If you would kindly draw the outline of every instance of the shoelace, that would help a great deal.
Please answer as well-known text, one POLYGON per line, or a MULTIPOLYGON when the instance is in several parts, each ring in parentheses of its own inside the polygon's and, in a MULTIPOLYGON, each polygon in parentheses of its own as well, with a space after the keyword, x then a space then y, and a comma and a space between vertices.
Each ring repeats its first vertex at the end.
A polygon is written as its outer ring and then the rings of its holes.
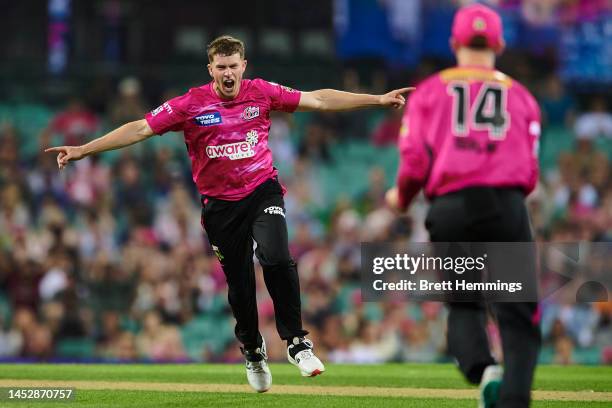
POLYGON ((310 349, 306 349, 308 350, 304 350, 297 354, 300 354, 300 358, 303 360, 305 360, 309 359, 314 356, 314 355, 310 349))
MULTIPOLYGON (((258 354, 262 356, 263 358, 263 360, 267 360, 267 352, 264 346, 262 344, 262 347, 257 348, 254 352, 254 354, 258 354)), ((240 349, 243 355, 246 355, 247 353, 245 349, 241 347, 240 349)))
POLYGON ((298 348, 307 347, 302 350, 295 352, 294 356, 299 360, 306 360, 312 358, 314 355, 312 351, 312 350, 314 346, 311 340, 307 339, 302 339, 298 344, 290 346, 293 348, 294 347, 303 346, 298 348), (299 353, 299 358, 298 356, 299 353))
POLYGON ((263 363, 262 365, 263 360, 259 362, 253 362, 247 361, 246 365, 249 370, 255 373, 263 373, 265 372, 264 367, 263 363))
POLYGON ((309 339, 305 339, 301 342, 304 344, 310 349, 313 349, 314 346, 311 340, 309 339))

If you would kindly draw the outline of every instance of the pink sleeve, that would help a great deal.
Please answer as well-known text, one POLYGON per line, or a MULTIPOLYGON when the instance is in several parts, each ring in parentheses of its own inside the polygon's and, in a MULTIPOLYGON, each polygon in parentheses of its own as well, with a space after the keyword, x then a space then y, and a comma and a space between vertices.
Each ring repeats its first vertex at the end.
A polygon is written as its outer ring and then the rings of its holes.
POLYGON ((535 189, 539 178, 539 150, 541 130, 541 114, 540 109, 534 97, 526 91, 528 103, 527 104, 529 110, 528 119, 528 139, 530 151, 532 155, 531 158, 531 174, 529 183, 525 190, 525 194, 527 195, 535 189))
POLYGON ((400 157, 400 161, 397 178, 397 184, 399 192, 399 203, 401 208, 405 209, 420 190, 426 183, 429 173, 431 162, 430 152, 425 142, 424 127, 426 113, 423 107, 421 94, 423 94, 422 90, 413 93, 409 98, 408 105, 403 117, 398 142, 400 157))
POLYGON ((255 81, 263 92, 267 95, 270 100, 270 106, 271 110, 289 112, 293 112, 297 109, 301 96, 301 92, 285 86, 274 83, 258 79, 255 81))
POLYGON ((189 99, 189 94, 185 94, 174 98, 164 103, 152 111, 146 114, 145 118, 154 133, 160 135, 169 131, 179 131, 183 129, 184 124, 189 118, 186 105, 189 99))

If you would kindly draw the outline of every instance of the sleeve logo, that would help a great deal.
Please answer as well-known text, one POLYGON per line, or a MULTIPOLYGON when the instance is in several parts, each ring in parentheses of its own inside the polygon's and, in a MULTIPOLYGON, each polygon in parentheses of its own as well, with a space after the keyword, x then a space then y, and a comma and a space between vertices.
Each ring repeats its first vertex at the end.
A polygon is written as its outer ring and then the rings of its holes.
POLYGON ((276 86, 278 86, 283 90, 287 92, 293 93, 291 92, 296 92, 296 90, 292 88, 287 86, 279 85, 278 83, 274 82, 269 82, 269 84, 276 86))
POLYGON ((168 113, 168 114, 172 114, 173 113, 173 109, 172 108, 169 104, 170 103, 166 102, 164 103, 152 111, 151 110, 151 115, 154 116, 155 116, 161 112, 165 109, 168 113))
POLYGON ((160 106, 155 109, 151 111, 151 115, 154 116, 155 116, 161 112, 164 108, 163 109, 163 105, 160 106))

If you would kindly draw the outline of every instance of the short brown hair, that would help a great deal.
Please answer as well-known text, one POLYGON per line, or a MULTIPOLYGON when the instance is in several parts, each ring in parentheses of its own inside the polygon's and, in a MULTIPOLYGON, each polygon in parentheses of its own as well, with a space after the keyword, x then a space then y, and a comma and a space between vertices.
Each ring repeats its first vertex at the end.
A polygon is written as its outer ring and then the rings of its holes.
POLYGON ((231 36, 227 35, 222 36, 218 37, 208 44, 207 51, 209 62, 212 62, 214 55, 230 56, 236 53, 240 53, 240 57, 244 59, 245 55, 245 48, 244 43, 240 40, 231 36))

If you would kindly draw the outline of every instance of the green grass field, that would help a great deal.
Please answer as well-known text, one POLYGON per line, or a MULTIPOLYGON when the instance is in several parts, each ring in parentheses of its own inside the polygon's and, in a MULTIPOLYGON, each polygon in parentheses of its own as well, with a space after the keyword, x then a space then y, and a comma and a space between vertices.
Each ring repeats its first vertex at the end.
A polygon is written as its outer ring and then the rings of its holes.
MULTIPOLYGON (((273 386, 270 392, 258 395, 247 388, 243 365, 94 365, 76 364, 54 365, 23 365, 1 364, 0 369, 0 387, 26 387, 48 385, 58 387, 75 386, 76 400, 69 402, 16 402, 0 401, 0 407, 40 407, 50 403, 52 407, 147 407, 311 407, 315 406, 334 407, 429 407, 476 408, 474 388, 467 385, 453 365, 390 364, 384 365, 328 365, 325 375, 313 378, 302 378, 294 367, 287 364, 272 364, 273 386)), ((533 407, 612 407, 612 367, 559 366, 541 366, 537 370, 533 407)))

